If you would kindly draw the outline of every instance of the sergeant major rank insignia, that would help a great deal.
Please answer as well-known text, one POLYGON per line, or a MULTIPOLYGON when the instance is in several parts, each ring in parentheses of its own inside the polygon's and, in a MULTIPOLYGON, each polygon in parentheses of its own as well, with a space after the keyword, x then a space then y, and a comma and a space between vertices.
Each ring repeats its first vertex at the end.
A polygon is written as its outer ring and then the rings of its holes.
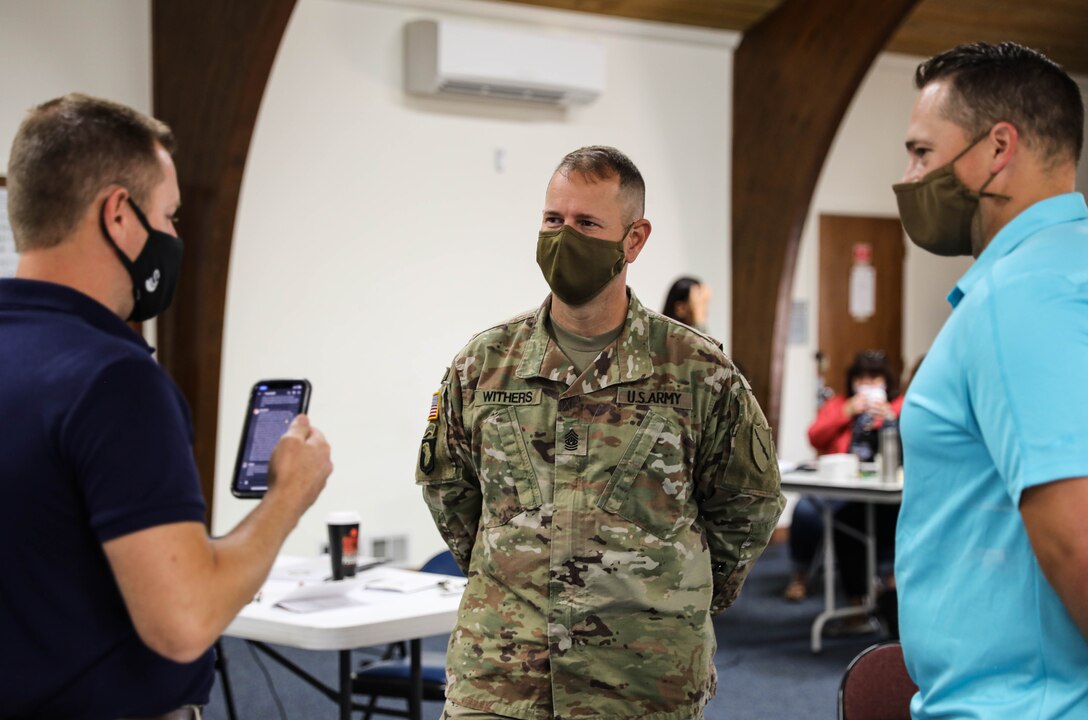
POLYGON ((578 449, 579 441, 579 437, 576 431, 572 428, 567 431, 563 438, 564 444, 564 449, 568 452, 573 452, 578 449))
POLYGON ((571 420, 562 420, 557 424, 556 433, 557 445, 556 450, 557 454, 583 456, 587 455, 588 443, 588 429, 587 424, 571 420))

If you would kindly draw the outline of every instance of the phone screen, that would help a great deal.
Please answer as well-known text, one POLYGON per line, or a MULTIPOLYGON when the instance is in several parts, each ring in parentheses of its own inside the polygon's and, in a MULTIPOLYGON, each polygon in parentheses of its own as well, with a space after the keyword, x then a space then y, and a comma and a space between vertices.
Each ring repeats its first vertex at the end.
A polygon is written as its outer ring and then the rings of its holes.
POLYGON ((291 380, 272 380, 260 381, 253 386, 250 396, 232 486, 232 493, 239 497, 262 497, 268 489, 269 463, 274 448, 295 417, 307 411, 310 392, 310 383, 303 379, 291 380))

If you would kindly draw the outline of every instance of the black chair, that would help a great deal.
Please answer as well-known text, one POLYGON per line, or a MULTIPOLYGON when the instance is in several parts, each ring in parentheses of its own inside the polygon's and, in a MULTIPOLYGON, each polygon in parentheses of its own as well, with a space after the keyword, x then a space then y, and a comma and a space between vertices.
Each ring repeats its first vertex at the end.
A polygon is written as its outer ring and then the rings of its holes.
POLYGON ((910 707, 911 699, 918 689, 909 675, 905 664, 901 645, 897 642, 887 642, 871 646, 855 657, 845 671, 838 694, 838 720, 911 720, 910 707))
MULTIPOLYGON (((353 694, 370 695, 362 720, 370 720, 373 713, 406 716, 406 710, 378 706, 379 698, 398 698, 407 701, 410 696, 410 659, 406 642, 396 642, 388 645, 378 658, 365 661, 352 675, 353 694)), ((444 701, 446 680, 445 671, 445 652, 422 652, 421 657, 422 665, 423 699, 430 701, 444 701)), ((447 550, 431 558, 419 569, 424 572, 464 577, 451 553, 447 550)))

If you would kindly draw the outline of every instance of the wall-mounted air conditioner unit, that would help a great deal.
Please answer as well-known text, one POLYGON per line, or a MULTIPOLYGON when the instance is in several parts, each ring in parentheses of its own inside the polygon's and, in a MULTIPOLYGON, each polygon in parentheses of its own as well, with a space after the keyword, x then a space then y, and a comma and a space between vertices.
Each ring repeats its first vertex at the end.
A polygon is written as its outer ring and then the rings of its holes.
POLYGON ((605 51, 603 45, 592 42, 445 20, 422 20, 406 23, 407 88, 410 92, 429 95, 450 94, 500 98, 563 105, 589 103, 603 91, 605 83, 605 51))

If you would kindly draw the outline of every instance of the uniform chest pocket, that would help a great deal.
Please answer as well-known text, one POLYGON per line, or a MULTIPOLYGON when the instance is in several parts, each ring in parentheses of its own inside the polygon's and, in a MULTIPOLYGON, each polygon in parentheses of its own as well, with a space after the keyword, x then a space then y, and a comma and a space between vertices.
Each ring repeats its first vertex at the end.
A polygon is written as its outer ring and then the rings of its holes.
POLYGON ((514 407, 503 407, 491 412, 481 421, 480 430, 481 440, 479 466, 479 477, 483 499, 483 522, 486 527, 493 527, 505 524, 518 514, 541 505, 540 491, 529 457, 525 441, 514 407))
POLYGON ((685 453, 680 431, 669 418, 650 410, 632 438, 597 504, 599 508, 621 517, 660 538, 667 539, 695 520, 696 508, 691 498, 692 488, 689 463, 685 461, 685 453))

